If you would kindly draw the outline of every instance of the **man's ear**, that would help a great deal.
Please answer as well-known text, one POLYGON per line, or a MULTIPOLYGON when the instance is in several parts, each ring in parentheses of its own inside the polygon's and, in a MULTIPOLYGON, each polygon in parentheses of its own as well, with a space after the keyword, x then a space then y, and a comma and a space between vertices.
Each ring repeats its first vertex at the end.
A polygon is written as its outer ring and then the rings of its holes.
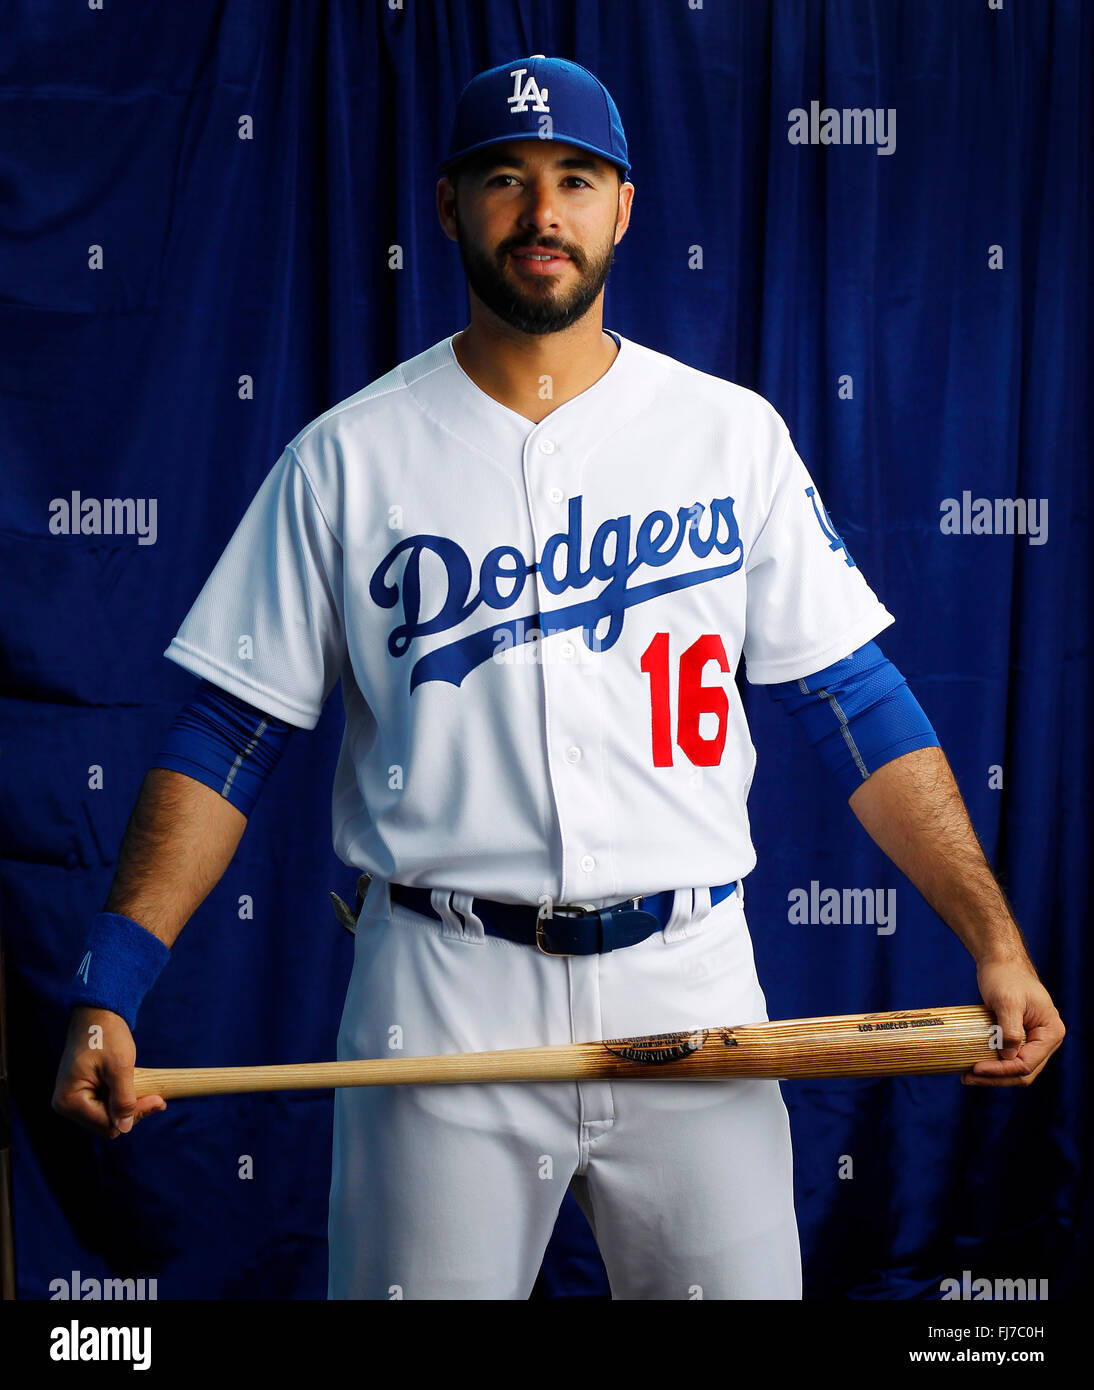
POLYGON ((456 190, 450 179, 446 176, 442 176, 438 181, 436 191, 436 201, 438 216, 446 236, 453 241, 458 241, 457 229, 456 190))
POLYGON ((629 182, 624 182, 619 189, 619 199, 617 217, 617 223, 614 244, 618 245, 625 233, 629 225, 631 206, 634 193, 634 185, 629 182))

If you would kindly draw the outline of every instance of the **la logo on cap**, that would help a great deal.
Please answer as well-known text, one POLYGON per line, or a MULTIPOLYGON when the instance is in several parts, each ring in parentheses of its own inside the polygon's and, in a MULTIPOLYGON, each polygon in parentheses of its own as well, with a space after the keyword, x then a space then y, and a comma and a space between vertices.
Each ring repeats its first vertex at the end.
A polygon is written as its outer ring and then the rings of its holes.
MULTIPOLYGON (((528 70, 522 67, 509 72, 514 81, 513 94, 507 98, 511 114, 523 113, 530 109, 537 112, 549 113, 550 108, 547 102, 549 91, 545 86, 541 89, 532 75, 528 76, 527 81, 522 88, 521 79, 528 70)), ((533 57, 543 57, 546 55, 533 55, 533 57)))

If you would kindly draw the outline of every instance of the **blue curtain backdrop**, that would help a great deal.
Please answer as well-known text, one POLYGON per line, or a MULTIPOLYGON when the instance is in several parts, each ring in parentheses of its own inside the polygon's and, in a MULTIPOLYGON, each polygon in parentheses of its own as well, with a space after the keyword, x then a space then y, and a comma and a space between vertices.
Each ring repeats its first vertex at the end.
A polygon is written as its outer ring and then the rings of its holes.
MULTIPOLYGON (((2 329, 2 878, 20 1295, 40 1299, 69 1274, 157 1278, 159 1298, 324 1298, 332 1093, 177 1101, 121 1142, 99 1143, 51 1113, 49 1100, 66 1024, 61 1001, 92 914, 102 905, 129 812, 149 760, 193 682, 160 655, 282 445, 321 411, 467 322, 463 269, 435 219, 433 174, 460 87, 476 70, 533 51, 576 58, 604 79, 621 109, 634 162, 635 210, 607 289, 607 327, 761 393, 783 414, 858 565, 898 621, 880 640, 929 712, 1070 1036, 1031 1090, 963 1090, 954 1077, 788 1083, 807 1298, 935 1299, 946 1276, 1047 1278, 1050 1298, 1079 1287, 1087 1044, 1082 1011, 1091 851, 1090 287, 1092 6, 1071 0, 569 0, 345 0, 106 1, 8 0, 0 62, 0 325, 2 329), (155 538, 51 534, 50 502, 71 495, 157 500, 155 538), (895 146, 791 144, 789 112, 819 106, 895 110, 895 146), (1038 499, 1046 533, 945 534, 941 506, 969 497, 1038 499)), ((329 888, 352 898, 354 876, 330 851, 330 785, 343 719, 337 691, 314 734, 296 734, 224 880, 189 924, 138 1020, 138 1063, 153 1066, 332 1058, 352 946, 326 905, 329 888)), ((750 805, 760 864, 748 881, 748 914, 772 1018, 976 1000, 974 969, 962 946, 865 835, 794 728, 759 689, 742 685, 760 758, 750 805), (787 895, 812 885, 896 890, 896 926, 793 924, 787 895)), ((586 1227, 568 1200, 536 1293, 603 1296, 607 1287, 586 1227)))

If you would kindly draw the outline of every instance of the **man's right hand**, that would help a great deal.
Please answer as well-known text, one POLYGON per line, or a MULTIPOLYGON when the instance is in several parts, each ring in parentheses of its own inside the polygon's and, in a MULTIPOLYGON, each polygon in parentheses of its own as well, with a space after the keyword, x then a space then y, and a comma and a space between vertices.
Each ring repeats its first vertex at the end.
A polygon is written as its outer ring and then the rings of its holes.
POLYGON ((127 1132, 145 1115, 166 1109, 166 1101, 159 1095, 147 1095, 137 1099, 134 1086, 135 1044, 127 1022, 119 1015, 107 1009, 80 1006, 72 1009, 65 1049, 59 1066, 51 1108, 90 1131, 110 1139, 127 1132))

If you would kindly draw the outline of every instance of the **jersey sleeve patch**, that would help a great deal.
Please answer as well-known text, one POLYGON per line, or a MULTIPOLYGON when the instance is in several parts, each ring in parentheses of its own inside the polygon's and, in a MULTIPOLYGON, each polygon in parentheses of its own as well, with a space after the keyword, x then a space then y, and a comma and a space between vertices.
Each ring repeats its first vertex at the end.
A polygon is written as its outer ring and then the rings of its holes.
POLYGON ((786 433, 777 457, 775 486, 769 509, 751 545, 746 565, 746 626, 743 651, 749 683, 764 684, 786 681, 809 669, 816 670, 873 638, 895 620, 878 599, 833 523, 816 486, 786 433))

